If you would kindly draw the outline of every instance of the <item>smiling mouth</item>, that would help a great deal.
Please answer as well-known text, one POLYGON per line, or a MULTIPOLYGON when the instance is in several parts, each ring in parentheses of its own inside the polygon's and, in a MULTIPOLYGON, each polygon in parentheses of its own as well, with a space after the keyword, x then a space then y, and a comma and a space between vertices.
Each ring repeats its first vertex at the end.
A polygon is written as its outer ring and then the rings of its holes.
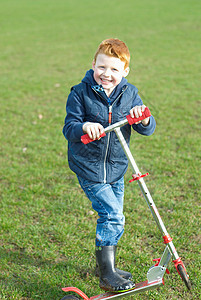
POLYGON ((111 80, 101 78, 101 82, 106 83, 111 83, 113 81, 111 80))

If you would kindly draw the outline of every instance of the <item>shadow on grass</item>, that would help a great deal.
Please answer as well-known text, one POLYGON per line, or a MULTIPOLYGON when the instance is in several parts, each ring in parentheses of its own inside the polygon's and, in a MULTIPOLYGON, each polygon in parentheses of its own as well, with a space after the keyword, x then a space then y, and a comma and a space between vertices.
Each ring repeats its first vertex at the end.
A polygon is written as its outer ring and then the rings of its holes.
POLYGON ((63 287, 76 285, 79 289, 80 280, 86 280, 90 281, 95 275, 94 268, 91 268, 90 265, 83 264, 81 265, 77 262, 77 258, 61 256, 57 259, 52 259, 44 258, 38 255, 27 254, 25 249, 15 246, 14 248, 6 250, 1 247, 0 250, 1 263, 0 274, 1 286, 0 296, 6 296, 6 299, 44 299, 42 300, 51 299, 60 299, 65 295, 61 289, 63 287))

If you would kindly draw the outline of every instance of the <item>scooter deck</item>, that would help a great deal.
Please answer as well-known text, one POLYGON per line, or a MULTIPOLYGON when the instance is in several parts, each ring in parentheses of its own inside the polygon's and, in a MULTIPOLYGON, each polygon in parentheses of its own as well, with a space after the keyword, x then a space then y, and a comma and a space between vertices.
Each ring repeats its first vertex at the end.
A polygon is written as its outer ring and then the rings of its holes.
POLYGON ((81 291, 79 289, 72 287, 62 288, 62 290, 66 292, 71 292, 69 291, 75 292, 84 299, 87 300, 98 300, 107 299, 122 298, 126 296, 128 296, 144 291, 154 289, 162 285, 163 284, 163 280, 161 278, 160 280, 154 281, 149 283, 148 280, 143 282, 137 283, 135 287, 135 288, 125 292, 117 293, 112 292, 108 292, 94 296, 90 297, 90 298, 81 291))

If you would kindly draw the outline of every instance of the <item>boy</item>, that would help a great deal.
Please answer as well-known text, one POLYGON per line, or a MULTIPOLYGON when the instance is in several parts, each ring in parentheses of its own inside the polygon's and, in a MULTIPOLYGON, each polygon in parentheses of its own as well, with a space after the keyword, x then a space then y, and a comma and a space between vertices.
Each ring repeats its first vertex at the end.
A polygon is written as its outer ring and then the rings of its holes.
MULTIPOLYGON (((145 108, 136 87, 128 83, 125 77, 129 74, 129 69, 130 53, 125 43, 117 39, 107 39, 100 44, 93 60, 92 67, 86 74, 81 83, 73 87, 67 101, 66 109, 67 113, 63 130, 63 134, 68 141, 68 159, 71 170, 75 172, 82 188, 92 204, 93 209, 97 211, 99 218, 97 221, 96 236, 96 256, 100 279, 100 287, 105 290, 122 292, 134 288, 135 284, 131 281, 132 275, 128 272, 115 268, 115 257, 117 244, 124 231, 125 218, 123 214, 124 182, 124 175, 128 167, 128 163, 127 159, 115 133, 111 132, 104 137, 100 139, 101 134, 104 132, 104 128, 123 119, 130 113, 131 117, 140 117, 145 108), (94 141, 86 145, 81 142, 81 136, 87 133, 94 141)), ((143 135, 151 135, 155 129, 155 121, 153 115, 132 126, 134 130, 143 135)), ((124 125, 121 130, 128 144, 130 139, 131 131, 131 125, 124 125)))

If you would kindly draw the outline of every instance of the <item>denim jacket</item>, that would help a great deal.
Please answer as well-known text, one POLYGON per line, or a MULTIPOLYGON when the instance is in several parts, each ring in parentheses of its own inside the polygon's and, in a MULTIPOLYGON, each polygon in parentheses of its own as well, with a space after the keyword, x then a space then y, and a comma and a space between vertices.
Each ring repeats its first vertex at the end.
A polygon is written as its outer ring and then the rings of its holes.
MULTIPOLYGON (((97 84, 93 77, 93 70, 88 70, 81 83, 72 88, 67 100, 66 109, 67 114, 65 119, 65 123, 63 129, 63 133, 68 142, 68 158, 69 166, 77 175, 94 182, 105 183, 111 183, 116 181, 124 175, 128 166, 128 160, 114 131, 107 133, 105 137, 85 145, 81 141, 81 136, 84 134, 82 129, 84 122, 94 122, 102 124, 105 129, 109 124, 109 112, 112 113, 112 124, 124 119, 129 113, 130 109, 137 105, 142 105, 143 103, 139 95, 136 87, 128 83, 124 77, 119 85, 115 88, 109 98, 106 95, 103 88, 97 84)), ((132 125, 134 130, 143 135, 150 135, 154 132, 156 124, 153 116, 151 115, 149 125, 144 127, 142 123, 132 125)), ((131 126, 128 124, 120 128, 129 146, 131 131, 131 126)))

